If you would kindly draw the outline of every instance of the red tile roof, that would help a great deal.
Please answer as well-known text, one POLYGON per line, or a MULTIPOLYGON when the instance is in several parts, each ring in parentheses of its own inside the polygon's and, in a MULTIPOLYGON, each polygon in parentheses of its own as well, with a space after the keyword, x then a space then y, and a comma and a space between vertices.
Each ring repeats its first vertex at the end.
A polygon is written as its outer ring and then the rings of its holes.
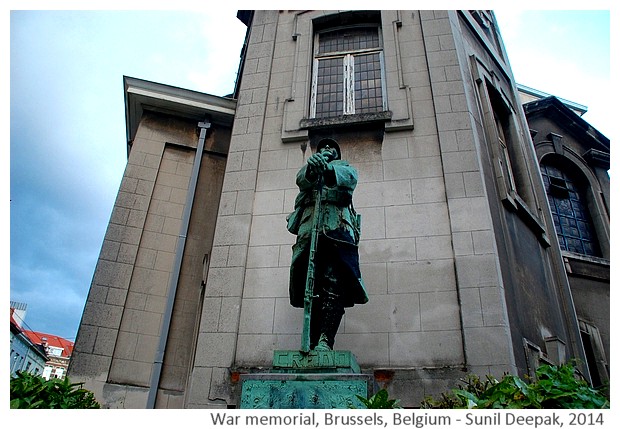
POLYGON ((45 338, 48 346, 63 348, 62 357, 71 357, 74 345, 74 342, 65 339, 56 335, 33 331, 23 330, 23 331, 34 344, 41 344, 45 342, 44 340, 45 338))
POLYGON ((11 307, 11 331, 12 331, 17 334, 21 332, 22 332, 22 328, 19 327, 19 323, 13 318, 13 310, 11 307))
POLYGON ((14 312, 14 310, 12 307, 10 310, 10 321, 11 325, 12 325, 19 331, 21 331, 21 329, 19 326, 19 324, 15 320, 13 316, 14 312))

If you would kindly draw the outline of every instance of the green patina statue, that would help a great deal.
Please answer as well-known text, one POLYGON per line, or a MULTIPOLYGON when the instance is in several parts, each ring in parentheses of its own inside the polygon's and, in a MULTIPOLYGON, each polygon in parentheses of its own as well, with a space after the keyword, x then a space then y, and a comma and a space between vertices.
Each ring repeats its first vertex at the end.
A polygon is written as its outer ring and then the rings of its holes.
POLYGON ((332 350, 335 336, 346 307, 368 302, 368 296, 360 274, 358 248, 360 233, 360 217, 355 211, 352 204, 352 196, 357 183, 357 170, 346 161, 342 160, 339 145, 333 139, 323 139, 318 143, 316 151, 297 174, 296 183, 300 191, 296 199, 293 213, 287 217, 289 231, 298 236, 293 248, 289 289, 291 306, 304 308, 304 325, 302 335, 301 351, 307 354, 310 350, 325 351, 332 350))

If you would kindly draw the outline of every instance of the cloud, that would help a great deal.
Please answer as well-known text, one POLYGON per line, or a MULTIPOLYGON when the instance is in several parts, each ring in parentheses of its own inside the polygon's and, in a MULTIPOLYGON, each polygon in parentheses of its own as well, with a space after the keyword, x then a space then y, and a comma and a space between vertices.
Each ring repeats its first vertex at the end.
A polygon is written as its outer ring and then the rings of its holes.
POLYGON ((27 199, 22 201, 16 206, 12 206, 11 251, 11 284, 20 286, 11 288, 11 299, 28 304, 29 309, 26 321, 33 329, 55 334, 70 338, 74 337, 79 319, 86 297, 98 251, 103 236, 105 220, 100 218, 82 219, 70 210, 66 210, 61 204, 54 206, 48 201, 34 201, 27 199), (15 218, 26 219, 27 223, 14 221, 15 218))
POLYGON ((16 11, 11 13, 11 51, 10 238, 11 242, 10 269, 11 298, 28 304, 27 323, 34 329, 71 338, 75 336, 110 215, 126 163, 123 75, 220 95, 232 92, 245 26, 235 18, 235 11, 224 17, 219 14, 213 18, 199 12, 151 11, 16 11), (222 37, 232 25, 243 27, 240 36, 222 37))
POLYGON ((519 83, 562 98, 587 106, 589 110, 583 117, 594 127, 611 139, 615 129, 615 122, 611 117, 613 99, 608 96, 611 87, 610 74, 610 62, 609 11, 552 11, 535 11, 505 10, 501 9, 495 11, 515 79, 519 83))

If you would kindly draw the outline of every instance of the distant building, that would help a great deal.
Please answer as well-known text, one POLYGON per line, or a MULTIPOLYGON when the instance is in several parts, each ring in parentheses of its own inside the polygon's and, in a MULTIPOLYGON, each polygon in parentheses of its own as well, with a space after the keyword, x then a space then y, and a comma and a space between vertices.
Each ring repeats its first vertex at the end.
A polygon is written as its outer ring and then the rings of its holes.
POLYGON ((286 216, 292 211, 297 190, 294 177, 321 138, 338 140, 343 156, 360 171, 353 204, 362 217, 360 264, 371 301, 346 312, 334 348, 353 351, 362 369, 406 407, 417 407, 426 395, 437 395, 457 385, 464 373, 532 375, 542 363, 560 364, 575 358, 581 376, 596 386, 609 380, 609 141, 579 116, 585 107, 516 85, 492 10, 454 11, 271 11, 240 11, 237 16, 248 28, 233 97, 219 97, 128 77, 124 77, 128 161, 102 247, 78 333, 69 376, 95 393, 98 401, 109 408, 236 408, 240 402, 240 375, 269 370, 275 349, 294 350, 299 347, 302 313, 289 305, 288 284, 293 237, 286 229, 286 216))
POLYGON ((54 335, 40 332, 25 330, 24 332, 33 343, 42 347, 46 352, 48 359, 42 374, 45 379, 56 378, 63 379, 66 377, 67 371, 73 350, 74 343, 61 337, 54 335))
POLYGON ((27 309, 27 304, 11 301, 11 352, 10 361, 11 375, 19 371, 25 371, 40 375, 47 380, 54 378, 65 379, 73 350, 75 343, 55 335, 24 329, 22 327, 27 309))
POLYGON ((21 303, 11 302, 10 315, 10 373, 12 377, 19 371, 28 372, 37 375, 42 375, 48 359, 44 348, 35 342, 31 341, 25 331, 21 328, 26 309, 26 304, 21 303))

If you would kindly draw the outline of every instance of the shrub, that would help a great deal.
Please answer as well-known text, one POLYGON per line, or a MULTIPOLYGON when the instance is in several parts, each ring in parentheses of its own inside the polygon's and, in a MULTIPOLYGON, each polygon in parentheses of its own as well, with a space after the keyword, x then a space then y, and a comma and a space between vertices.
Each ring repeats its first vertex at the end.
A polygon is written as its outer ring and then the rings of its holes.
POLYGON ((576 377, 575 367, 571 363, 559 366, 543 365, 536 370, 536 381, 528 383, 513 375, 505 375, 500 381, 489 375, 483 381, 478 376, 470 375, 461 381, 466 383, 448 393, 442 394, 440 399, 427 398, 421 403, 422 408, 529 408, 548 409, 569 408, 578 409, 609 408, 609 401, 602 391, 590 387, 587 382, 576 377))
POLYGON ((95 399, 93 393, 85 389, 81 388, 82 383, 77 383, 71 384, 67 377, 63 380, 57 379, 46 380, 42 377, 25 372, 18 372, 16 377, 11 379, 10 384, 10 409, 62 409, 75 409, 100 408, 99 403, 95 399))
POLYGON ((365 408, 370 409, 388 409, 401 408, 398 404, 400 400, 393 399, 389 399, 388 392, 384 389, 382 389, 368 399, 358 395, 355 396, 361 401, 365 408))

